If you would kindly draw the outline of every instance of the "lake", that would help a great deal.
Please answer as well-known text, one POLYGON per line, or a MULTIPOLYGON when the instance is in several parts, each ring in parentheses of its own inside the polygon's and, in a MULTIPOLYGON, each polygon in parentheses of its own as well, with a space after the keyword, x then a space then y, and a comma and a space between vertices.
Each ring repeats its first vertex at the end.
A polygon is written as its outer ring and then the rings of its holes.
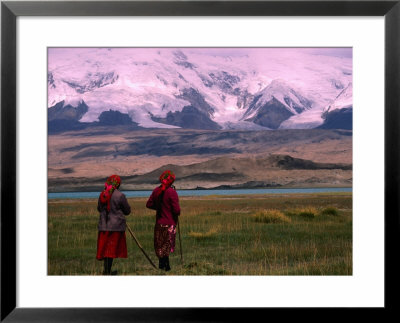
MULTIPOLYGON (((177 190, 179 196, 197 196, 220 195, 224 196, 231 195, 256 194, 284 194, 324 193, 352 192, 352 188, 276 188, 272 189, 225 189, 217 190, 219 189, 193 190, 177 190)), ((68 199, 91 198, 98 198, 100 192, 58 192, 56 193, 48 193, 48 199, 68 199)), ((149 197, 152 191, 121 191, 128 197, 149 197)))

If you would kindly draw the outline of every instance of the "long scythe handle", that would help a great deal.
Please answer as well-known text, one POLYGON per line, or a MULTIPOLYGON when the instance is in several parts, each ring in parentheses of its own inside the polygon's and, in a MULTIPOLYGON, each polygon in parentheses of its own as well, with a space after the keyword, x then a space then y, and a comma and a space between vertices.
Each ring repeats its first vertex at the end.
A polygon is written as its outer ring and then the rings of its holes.
POLYGON ((177 222, 178 232, 180 247, 180 251, 181 261, 183 264, 183 256, 182 247, 181 236, 180 229, 179 220, 177 222))
POLYGON ((156 265, 155 265, 147 254, 144 250, 139 242, 133 233, 130 227, 126 224, 126 226, 130 234, 142 252, 151 264, 153 267, 157 269, 156 265))

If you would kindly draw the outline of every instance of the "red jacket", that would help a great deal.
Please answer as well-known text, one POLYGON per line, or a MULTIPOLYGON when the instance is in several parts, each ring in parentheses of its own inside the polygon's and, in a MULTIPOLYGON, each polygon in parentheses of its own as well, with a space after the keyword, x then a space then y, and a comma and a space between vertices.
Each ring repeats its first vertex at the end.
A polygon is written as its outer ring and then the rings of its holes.
MULTIPOLYGON (((177 225, 177 218, 180 214, 180 208, 178 195, 175 189, 169 186, 165 191, 163 196, 161 205, 160 212, 157 212, 156 219, 156 224, 173 225, 177 225)), ((153 191, 146 204, 146 207, 152 209, 157 210, 156 202, 155 200, 156 192, 162 188, 158 187, 153 190, 153 191)))

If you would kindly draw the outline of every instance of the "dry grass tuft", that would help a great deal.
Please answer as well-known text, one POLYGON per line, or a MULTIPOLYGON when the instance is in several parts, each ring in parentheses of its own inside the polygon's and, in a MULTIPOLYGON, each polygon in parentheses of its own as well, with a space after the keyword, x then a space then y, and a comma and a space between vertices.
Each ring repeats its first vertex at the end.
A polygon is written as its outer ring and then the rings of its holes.
POLYGON ((314 218, 319 214, 318 210, 314 207, 310 206, 305 206, 303 207, 289 210, 285 213, 289 216, 300 216, 306 218, 314 218))
POLYGON ((318 210, 314 207, 307 207, 300 209, 300 210, 298 214, 300 216, 308 218, 315 218, 318 214, 318 210))
POLYGON ((326 207, 328 208, 324 208, 321 212, 321 215, 330 215, 335 216, 339 215, 339 214, 338 210, 334 207, 326 207))
POLYGON ((218 232, 217 228, 212 228, 206 232, 198 232, 190 231, 188 234, 188 236, 199 239, 203 238, 207 238, 215 236, 218 232))
POLYGON ((256 211, 253 215, 254 219, 256 222, 265 223, 290 223, 291 219, 284 215, 281 211, 273 209, 269 209, 271 210, 260 210, 256 211))

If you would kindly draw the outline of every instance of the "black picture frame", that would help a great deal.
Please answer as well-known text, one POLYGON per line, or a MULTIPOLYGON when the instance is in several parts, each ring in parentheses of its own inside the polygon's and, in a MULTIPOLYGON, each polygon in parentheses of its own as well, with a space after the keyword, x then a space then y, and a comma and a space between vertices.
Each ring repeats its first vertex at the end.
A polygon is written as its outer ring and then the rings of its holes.
MULTIPOLYGON (((384 16, 385 24, 385 188, 385 308, 375 308, 378 317, 387 312, 396 310, 396 293, 399 282, 396 263, 399 253, 399 187, 400 155, 399 142, 400 76, 400 0, 390 1, 265 1, 90 1, 62 1, 2 1, 1 6, 1 287, 1 322, 126 322, 130 321, 139 322, 239 321, 242 316, 264 319, 266 309, 246 308, 180 308, 178 299, 176 308, 55 308, 17 308, 16 273, 16 194, 17 190, 16 173, 16 136, 17 132, 16 117, 16 35, 16 19, 20 16, 384 16)), ((336 314, 332 310, 326 309, 332 319, 336 314)), ((289 309, 304 313, 300 309, 289 309)), ((268 309, 278 311, 283 309, 268 309)))

